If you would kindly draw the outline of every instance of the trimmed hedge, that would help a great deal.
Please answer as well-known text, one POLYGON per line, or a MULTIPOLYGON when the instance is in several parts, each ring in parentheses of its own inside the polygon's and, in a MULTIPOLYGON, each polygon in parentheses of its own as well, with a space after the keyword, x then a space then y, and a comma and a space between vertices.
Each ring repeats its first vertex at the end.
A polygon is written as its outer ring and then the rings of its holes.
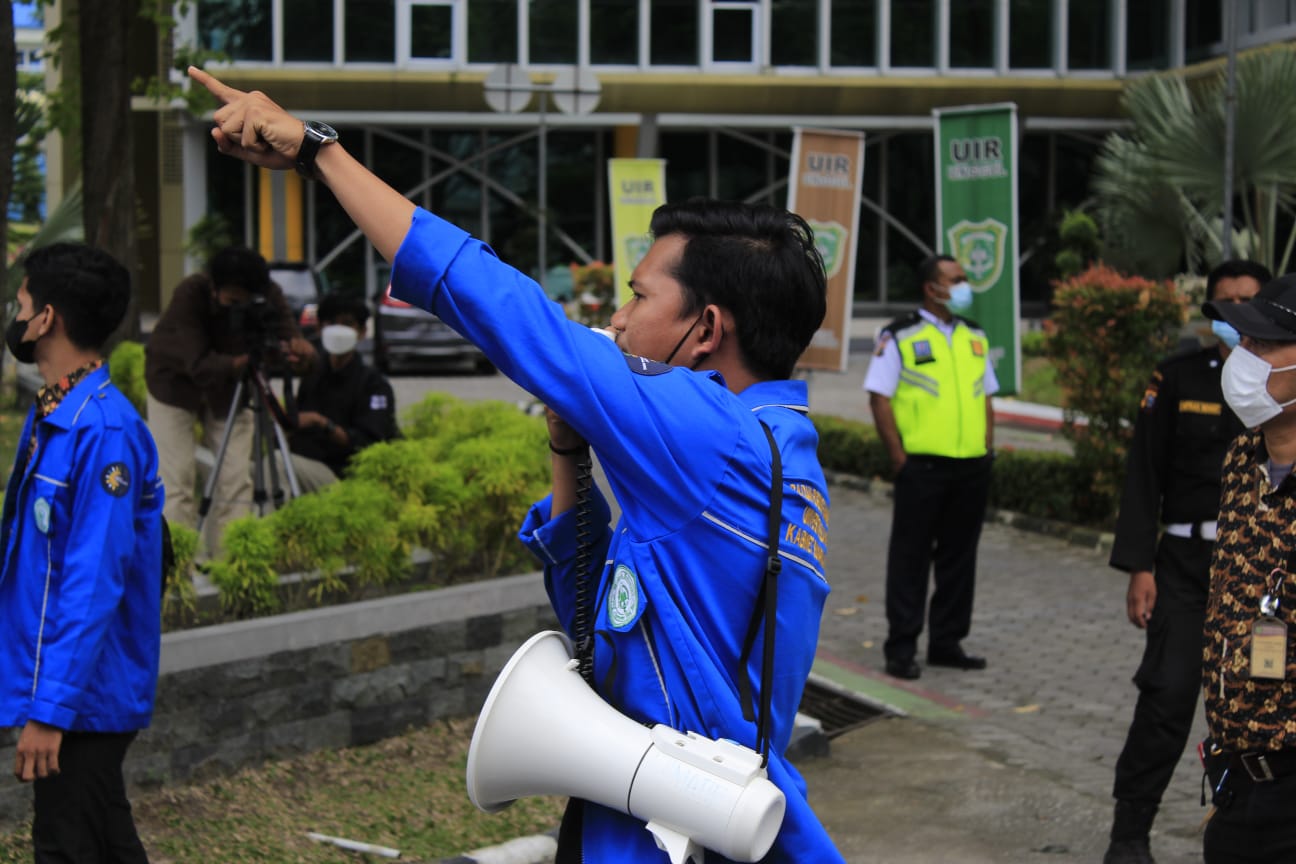
MULTIPOLYGON (((1067 454, 1036 451, 998 450, 996 456, 989 501, 991 507, 1036 517, 1095 527, 1104 527, 1082 516, 1091 509, 1089 479, 1085 471, 1067 454)), ((891 462, 872 424, 828 416, 816 416, 812 418, 820 434, 819 457, 825 469, 863 477, 891 480, 891 462)))

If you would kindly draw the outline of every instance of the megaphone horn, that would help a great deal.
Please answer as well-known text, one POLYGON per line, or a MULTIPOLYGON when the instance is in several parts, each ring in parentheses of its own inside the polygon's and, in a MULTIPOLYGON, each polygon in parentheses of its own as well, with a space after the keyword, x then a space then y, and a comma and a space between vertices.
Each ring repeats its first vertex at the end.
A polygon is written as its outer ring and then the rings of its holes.
POLYGON ((495 813, 522 796, 563 795, 591 801, 642 819, 674 864, 703 859, 705 847, 736 861, 752 862, 764 857, 776 838, 785 811, 784 795, 767 778, 758 753, 729 741, 716 741, 661 725, 648 728, 611 708, 582 680, 565 634, 545 630, 526 641, 502 669, 479 715, 469 751, 466 776, 469 798, 482 810, 495 813))

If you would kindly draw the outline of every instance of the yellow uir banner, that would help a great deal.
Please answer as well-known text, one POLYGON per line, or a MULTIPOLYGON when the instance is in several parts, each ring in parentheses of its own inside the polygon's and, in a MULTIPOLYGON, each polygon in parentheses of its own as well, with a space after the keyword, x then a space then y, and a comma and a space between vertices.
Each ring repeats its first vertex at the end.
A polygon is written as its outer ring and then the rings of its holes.
POLYGON ((615 302, 618 307, 628 301, 630 294, 628 286, 633 270, 646 253, 651 243, 649 228, 652 214, 656 208, 665 202, 665 159, 649 159, 613 158, 608 160, 608 179, 613 247, 613 260, 616 283, 615 302))
POLYGON ((863 132, 795 128, 790 167, 788 209, 802 216, 815 232, 815 243, 823 257, 827 278, 827 310, 824 321, 797 364, 802 368, 847 371, 849 336, 858 236, 858 222, 864 163, 864 141, 863 132))

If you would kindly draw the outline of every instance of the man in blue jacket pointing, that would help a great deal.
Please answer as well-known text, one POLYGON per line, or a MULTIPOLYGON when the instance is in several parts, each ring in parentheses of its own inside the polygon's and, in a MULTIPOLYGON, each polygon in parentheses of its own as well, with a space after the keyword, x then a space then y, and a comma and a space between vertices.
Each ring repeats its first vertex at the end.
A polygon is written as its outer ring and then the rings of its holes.
POLYGON ((121 763, 132 740, 151 720, 159 661, 163 497, 154 442, 142 418, 110 381, 102 349, 126 313, 130 292, 128 272, 107 253, 79 244, 57 244, 32 251, 24 261, 25 279, 17 294, 17 313, 4 332, 7 348, 20 362, 35 363, 43 382, 24 427, 6 490, 0 537, 0 612, 6 623, 6 638, 0 641, 0 725, 21 728, 13 772, 20 782, 34 782, 33 838, 36 862, 147 862, 125 794, 121 763))
MULTIPOLYGON (((804 781, 783 755, 814 652, 827 585, 823 571, 829 504, 804 382, 789 379, 797 359, 820 327, 826 309, 824 268, 805 220, 776 208, 714 202, 667 205, 653 216, 654 243, 633 274, 633 299, 612 318, 613 341, 569 320, 536 283, 502 262, 479 240, 409 201, 352 157, 331 126, 295 118, 260 92, 243 93, 192 67, 188 74, 224 104, 215 112, 213 137, 222 152, 271 169, 292 169, 327 186, 381 255, 393 263, 392 296, 431 311, 481 349, 492 363, 566 422, 552 439, 554 495, 533 509, 522 534, 546 563, 546 582, 557 616, 573 631, 577 608, 590 608, 594 688, 606 702, 632 719, 769 749, 769 779, 783 792, 788 808, 766 862, 838 862, 843 860, 808 804, 804 781), (615 530, 607 528, 606 498, 595 496, 591 604, 578 603, 570 577, 575 572, 574 451, 587 445, 597 454, 624 515, 615 530), (753 620, 769 622, 774 645, 768 675, 762 667, 765 640, 753 620), (761 603, 763 584, 775 584, 776 609, 761 603)), ((560 839, 559 861, 655 864, 669 860, 637 818, 593 803, 575 806, 560 839)))

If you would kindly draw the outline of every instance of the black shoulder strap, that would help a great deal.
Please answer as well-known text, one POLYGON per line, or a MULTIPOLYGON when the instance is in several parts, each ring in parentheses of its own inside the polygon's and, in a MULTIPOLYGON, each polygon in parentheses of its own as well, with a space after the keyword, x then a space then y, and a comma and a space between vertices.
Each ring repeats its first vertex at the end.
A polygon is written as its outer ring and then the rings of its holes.
POLYGON ((756 749, 762 754, 762 768, 768 763, 771 731, 771 706, 773 687, 773 664, 777 608, 778 578, 782 566, 779 554, 779 530, 783 499, 781 456, 770 428, 761 420, 761 425, 771 450, 772 470, 767 538, 767 556, 765 570, 745 639, 739 665, 738 683, 744 719, 750 722, 755 718, 757 723, 756 749), (761 677, 762 681, 758 719, 752 716, 752 684, 747 671, 756 636, 764 618, 764 638, 761 677))

